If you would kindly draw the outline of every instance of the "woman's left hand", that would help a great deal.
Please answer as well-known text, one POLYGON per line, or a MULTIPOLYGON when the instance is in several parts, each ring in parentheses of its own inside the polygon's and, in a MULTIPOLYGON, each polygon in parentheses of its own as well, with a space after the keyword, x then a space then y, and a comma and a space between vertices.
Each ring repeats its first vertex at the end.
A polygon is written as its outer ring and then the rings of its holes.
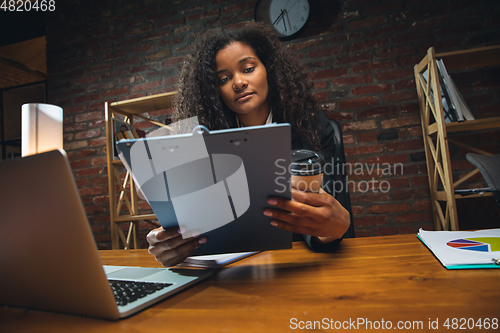
POLYGON ((282 229, 292 232, 313 236, 317 236, 322 243, 328 243, 342 237, 349 227, 350 223, 350 216, 348 211, 333 197, 322 189, 317 193, 305 192, 292 189, 292 200, 272 197, 268 201, 269 204, 286 211, 268 208, 264 209, 264 215, 272 217, 271 224, 282 229))

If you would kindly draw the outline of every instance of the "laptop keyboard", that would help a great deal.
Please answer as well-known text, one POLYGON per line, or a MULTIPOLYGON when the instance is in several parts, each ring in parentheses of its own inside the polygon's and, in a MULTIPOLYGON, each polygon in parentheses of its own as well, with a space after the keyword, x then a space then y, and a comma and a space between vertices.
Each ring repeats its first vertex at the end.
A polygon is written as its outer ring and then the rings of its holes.
POLYGON ((133 302, 148 295, 152 294, 157 291, 161 290, 173 284, 168 283, 158 283, 146 282, 132 281, 112 280, 108 280, 110 284, 114 294, 116 301, 119 306, 123 306, 133 302))

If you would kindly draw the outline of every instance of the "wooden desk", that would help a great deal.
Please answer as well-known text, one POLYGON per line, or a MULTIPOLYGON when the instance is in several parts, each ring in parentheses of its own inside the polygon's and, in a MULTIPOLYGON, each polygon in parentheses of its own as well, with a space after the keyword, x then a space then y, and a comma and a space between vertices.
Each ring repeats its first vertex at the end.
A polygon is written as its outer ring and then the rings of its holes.
MULTIPOLYGON (((429 332, 429 321, 438 320, 439 327, 432 332, 454 331, 443 326, 447 318, 465 319, 474 318, 474 324, 479 318, 500 319, 500 269, 447 271, 414 234, 365 238, 346 239, 336 254, 313 254, 300 243, 296 243, 293 249, 267 252, 243 260, 221 270, 211 278, 142 312, 124 320, 113 322, 45 312, 2 308, 0 312, 0 331, 6 332, 192 332, 281 332, 307 325, 307 321, 326 321, 328 325, 357 323, 358 319, 372 321, 372 325, 389 325, 389 320, 395 329, 399 321, 408 327, 421 323, 422 327, 412 331, 429 332)), ((103 263, 113 265, 159 266, 145 250, 101 251, 103 263)), ((359 331, 367 331, 365 324, 360 324, 359 331)), ((481 332, 493 332, 498 330, 482 328, 481 332)))

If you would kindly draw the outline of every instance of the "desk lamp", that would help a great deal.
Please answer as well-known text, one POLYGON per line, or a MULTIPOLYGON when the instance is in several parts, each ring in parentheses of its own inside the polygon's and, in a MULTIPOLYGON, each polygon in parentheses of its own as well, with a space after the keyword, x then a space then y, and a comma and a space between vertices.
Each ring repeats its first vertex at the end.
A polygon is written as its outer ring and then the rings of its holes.
POLYGON ((22 157, 56 149, 63 149, 63 110, 60 106, 38 103, 22 104, 22 118, 21 153, 22 157))

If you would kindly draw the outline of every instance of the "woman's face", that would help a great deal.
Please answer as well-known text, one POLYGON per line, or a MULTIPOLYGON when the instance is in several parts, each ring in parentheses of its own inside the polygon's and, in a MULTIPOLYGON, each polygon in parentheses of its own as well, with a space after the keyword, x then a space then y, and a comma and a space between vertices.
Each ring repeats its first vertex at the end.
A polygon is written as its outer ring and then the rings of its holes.
POLYGON ((251 125, 263 124, 262 119, 265 121, 269 113, 270 108, 268 98, 268 85, 266 68, 257 56, 251 47, 240 42, 233 42, 217 52, 215 57, 217 77, 219 84, 219 93, 223 101, 227 107, 236 113, 240 121, 246 126, 251 125))

